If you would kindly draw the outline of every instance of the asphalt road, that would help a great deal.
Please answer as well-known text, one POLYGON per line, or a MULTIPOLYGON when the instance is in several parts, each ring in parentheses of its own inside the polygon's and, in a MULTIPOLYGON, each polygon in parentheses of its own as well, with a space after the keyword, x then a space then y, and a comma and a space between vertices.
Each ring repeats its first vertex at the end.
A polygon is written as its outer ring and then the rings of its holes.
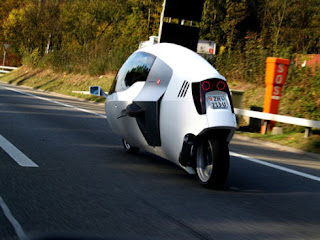
POLYGON ((320 159, 315 156, 294 153, 236 137, 229 146, 232 152, 230 172, 225 189, 221 191, 207 190, 198 184, 195 177, 188 174, 170 162, 144 152, 134 155, 126 154, 122 148, 120 138, 112 133, 105 118, 84 111, 88 110, 100 114, 104 114, 103 105, 85 102, 66 97, 0 83, 0 157, 0 239, 21 239, 28 237, 43 235, 93 236, 116 239, 297 239, 320 239, 320 159), (8 152, 8 142, 21 151, 36 167, 20 166, 8 152), (250 161, 252 158, 275 164, 270 166, 250 161), (246 156, 236 157, 236 153, 246 156))

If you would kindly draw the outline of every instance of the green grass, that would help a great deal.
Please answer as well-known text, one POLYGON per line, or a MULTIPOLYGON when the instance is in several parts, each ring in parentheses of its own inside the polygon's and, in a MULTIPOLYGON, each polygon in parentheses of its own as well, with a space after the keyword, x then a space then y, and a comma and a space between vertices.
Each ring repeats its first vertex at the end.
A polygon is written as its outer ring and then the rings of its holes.
POLYGON ((62 72, 54 72, 53 70, 35 69, 24 67, 20 68, 0 77, 0 80, 11 84, 28 86, 36 89, 40 89, 45 91, 54 92, 66 95, 78 97, 87 100, 100 102, 104 101, 104 97, 97 97, 90 95, 86 95, 77 93, 73 93, 73 91, 89 91, 89 86, 96 85, 100 85, 104 91, 108 92, 111 86, 115 74, 108 74, 101 76, 94 77, 86 75, 74 74, 69 74, 62 72))
POLYGON ((239 131, 236 132, 236 133, 243 136, 247 136, 251 138, 257 139, 265 141, 272 142, 285 146, 287 146, 297 148, 305 151, 317 153, 320 153, 320 138, 319 131, 314 131, 313 135, 308 138, 304 138, 304 133, 292 131, 287 132, 283 134, 277 135, 273 135, 270 133, 263 135, 259 133, 254 133, 239 131))

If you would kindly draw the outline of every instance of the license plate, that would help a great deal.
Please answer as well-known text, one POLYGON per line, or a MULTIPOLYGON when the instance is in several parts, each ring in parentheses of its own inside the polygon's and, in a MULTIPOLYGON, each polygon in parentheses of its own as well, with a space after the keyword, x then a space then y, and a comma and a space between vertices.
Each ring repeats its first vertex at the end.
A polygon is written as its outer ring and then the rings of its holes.
POLYGON ((207 104, 214 109, 224 109, 228 108, 229 105, 225 96, 214 95, 210 95, 208 96, 207 97, 207 104))

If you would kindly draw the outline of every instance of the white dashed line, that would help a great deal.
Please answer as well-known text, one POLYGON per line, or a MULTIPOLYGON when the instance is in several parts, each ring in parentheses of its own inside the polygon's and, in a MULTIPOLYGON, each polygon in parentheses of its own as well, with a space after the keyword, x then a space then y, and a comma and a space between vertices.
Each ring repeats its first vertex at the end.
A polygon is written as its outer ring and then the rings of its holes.
POLYGON ((0 195, 0 206, 2 209, 4 214, 13 227, 15 231, 15 232, 20 240, 25 239, 27 239, 26 235, 20 224, 15 218, 12 214, 10 210, 0 195))
POLYGON ((242 159, 250 161, 256 163, 273 168, 279 170, 293 174, 306 178, 320 182, 320 177, 319 177, 305 173, 288 168, 284 167, 274 164, 260 160, 253 158, 240 154, 232 152, 230 152, 230 155, 236 157, 242 158, 242 159))
POLYGON ((0 136, 0 147, 14 160, 21 166, 24 167, 38 167, 38 165, 36 164, 24 154, 17 148, 1 135, 0 136))
POLYGON ((24 95, 31 96, 35 98, 39 99, 53 103, 66 107, 74 109, 80 111, 95 115, 104 118, 108 118, 105 115, 101 114, 88 110, 76 107, 68 104, 62 103, 57 101, 42 97, 29 93, 28 93, 11 88, 1 86, 1 88, 16 92, 24 95))

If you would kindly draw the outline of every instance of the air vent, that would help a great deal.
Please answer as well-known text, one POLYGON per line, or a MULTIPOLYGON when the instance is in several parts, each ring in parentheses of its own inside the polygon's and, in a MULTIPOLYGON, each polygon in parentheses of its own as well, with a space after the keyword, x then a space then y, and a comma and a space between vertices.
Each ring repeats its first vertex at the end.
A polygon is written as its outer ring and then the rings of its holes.
POLYGON ((178 97, 182 98, 186 96, 187 91, 190 85, 190 83, 186 81, 184 81, 178 95, 178 97))

